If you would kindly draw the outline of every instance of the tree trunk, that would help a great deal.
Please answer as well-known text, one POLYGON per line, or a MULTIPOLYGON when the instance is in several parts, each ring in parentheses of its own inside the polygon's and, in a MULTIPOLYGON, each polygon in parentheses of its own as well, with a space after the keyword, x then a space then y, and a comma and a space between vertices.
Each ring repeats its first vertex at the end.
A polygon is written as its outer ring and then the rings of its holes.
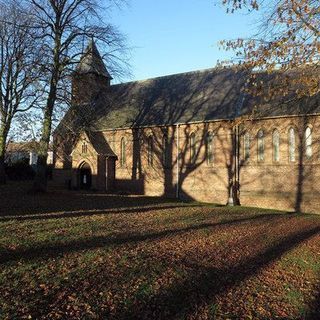
POLYGON ((5 165, 4 163, 5 157, 5 143, 3 141, 2 137, 0 137, 0 185, 2 185, 6 183, 5 165))
POLYGON ((41 138, 38 152, 38 156, 36 172, 33 188, 33 192, 47 192, 47 158, 49 147, 51 133, 52 119, 54 100, 53 92, 50 91, 49 97, 46 109, 45 111, 41 138))
POLYGON ((47 191, 47 159, 49 147, 51 133, 52 123, 52 118, 57 92, 57 88, 60 74, 60 70, 61 66, 60 61, 61 35, 57 32, 55 40, 55 45, 53 61, 53 66, 52 73, 50 81, 50 88, 46 106, 44 116, 41 139, 40 140, 40 144, 38 152, 37 169, 33 187, 33 191, 38 193, 47 191))
POLYGON ((38 193, 47 192, 47 159, 51 134, 52 120, 53 111, 56 97, 58 76, 56 74, 51 81, 50 90, 45 111, 44 116, 42 131, 38 153, 38 156, 36 172, 33 188, 34 192, 38 193))
POLYGON ((5 164, 5 155, 6 143, 8 131, 3 124, 2 126, 1 124, 0 131, 0 185, 2 185, 6 183, 5 164))

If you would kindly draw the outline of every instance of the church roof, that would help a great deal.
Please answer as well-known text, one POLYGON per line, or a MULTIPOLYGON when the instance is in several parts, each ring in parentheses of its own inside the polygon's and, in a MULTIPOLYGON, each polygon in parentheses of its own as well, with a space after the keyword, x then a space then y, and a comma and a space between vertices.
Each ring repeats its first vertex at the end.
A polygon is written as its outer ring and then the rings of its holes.
POLYGON ((109 73, 106 68, 99 52, 95 44, 94 40, 91 40, 86 49, 76 69, 76 73, 79 74, 84 74, 93 73, 107 78, 112 79, 111 75, 109 73))
MULTIPOLYGON (((96 101, 91 105, 84 105, 74 106, 67 114, 57 130, 62 128, 64 122, 81 124, 83 121, 82 127, 92 131, 101 131, 109 129, 148 126, 167 125, 218 120, 232 120, 238 117, 247 116, 258 118, 293 115, 310 114, 320 113, 319 95, 305 100, 292 99, 290 103, 283 103, 282 98, 278 97, 272 101, 266 102, 263 97, 252 97, 244 91, 249 76, 248 72, 237 68, 215 68, 205 70, 172 75, 141 81, 137 81, 110 86, 106 91, 101 93, 96 101)), ((257 77, 266 77, 266 73, 261 75, 257 74, 257 77)))
POLYGON ((100 155, 112 157, 117 157, 111 148, 109 144, 101 132, 97 132, 87 131, 86 134, 88 138, 96 152, 100 155))
POLYGON ((232 119, 236 113, 236 107, 239 103, 241 99, 240 93, 245 81, 245 72, 234 69, 209 69, 207 70, 178 74, 141 81, 130 82, 111 86, 108 91, 102 94, 96 104, 91 116, 93 129, 100 130, 114 128, 159 125, 166 125, 218 119, 232 119))

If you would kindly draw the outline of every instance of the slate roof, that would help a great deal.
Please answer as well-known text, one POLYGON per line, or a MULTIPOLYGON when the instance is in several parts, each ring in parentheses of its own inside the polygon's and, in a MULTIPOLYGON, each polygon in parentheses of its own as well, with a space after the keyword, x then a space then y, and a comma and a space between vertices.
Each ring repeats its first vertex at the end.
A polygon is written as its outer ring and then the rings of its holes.
POLYGON ((318 77, 319 67, 310 67, 306 66, 285 72, 276 71, 272 73, 268 74, 264 72, 255 73, 256 83, 262 83, 261 94, 258 96, 253 96, 245 93, 241 108, 240 108, 238 116, 249 116, 252 118, 262 118, 288 116, 305 115, 320 114, 320 94, 316 94, 312 96, 299 98, 297 95, 297 89, 302 89, 303 85, 299 80, 302 74, 304 78, 310 74, 310 78, 314 79, 316 74, 317 79, 318 77), (273 98, 268 93, 270 87, 273 87, 273 98), (288 90, 285 94, 280 93, 283 89, 288 90))
MULTIPOLYGON (((107 129, 161 125, 166 125, 216 120, 231 120, 240 116, 247 116, 259 118, 290 115, 309 114, 320 113, 320 105, 319 96, 301 100, 293 99, 290 95, 285 97, 278 97, 266 102, 263 97, 253 97, 245 92, 246 82, 249 76, 247 71, 229 68, 227 69, 211 69, 167 76, 152 79, 121 84, 111 86, 107 92, 102 92, 94 106, 90 106, 90 118, 85 122, 93 130, 103 130, 107 129)), ((262 73, 261 77, 266 77, 262 73)))
POLYGON ((97 132, 87 131, 86 133, 92 145, 98 154, 100 155, 112 157, 117 157, 115 153, 114 153, 106 140, 101 132, 97 132))
MULTIPOLYGON (((250 96, 245 89, 250 75, 248 71, 234 67, 232 68, 217 68, 171 75, 145 80, 112 85, 106 90, 98 95, 97 100, 88 105, 73 106, 66 115, 56 130, 62 132, 64 127, 75 131, 80 130, 95 131, 101 131, 110 129, 147 126, 168 125, 217 120, 232 120, 241 116, 247 116, 259 118, 294 115, 320 113, 320 104, 319 95, 306 99, 291 99, 294 95, 294 87, 290 96, 284 97, 280 96, 268 101, 263 97, 250 96)), ((109 74, 93 41, 89 45, 89 46, 76 71, 82 73, 88 73, 92 72, 110 78, 109 74)), ((262 79, 266 83, 274 80, 275 74, 256 73, 257 82, 262 79)))
POLYGON ((93 39, 91 41, 85 51, 78 65, 77 64, 76 73, 79 74, 84 74, 93 73, 107 78, 112 79, 111 75, 110 75, 105 66, 98 50, 93 39))
POLYGON ((111 86, 108 91, 101 94, 98 100, 93 108, 90 116, 92 129, 101 130, 115 128, 160 125, 166 125, 199 121, 221 119, 233 119, 236 115, 236 108, 242 99, 241 88, 243 88, 246 77, 246 72, 233 69, 210 69, 206 70, 173 75, 152 79, 121 84, 111 86))

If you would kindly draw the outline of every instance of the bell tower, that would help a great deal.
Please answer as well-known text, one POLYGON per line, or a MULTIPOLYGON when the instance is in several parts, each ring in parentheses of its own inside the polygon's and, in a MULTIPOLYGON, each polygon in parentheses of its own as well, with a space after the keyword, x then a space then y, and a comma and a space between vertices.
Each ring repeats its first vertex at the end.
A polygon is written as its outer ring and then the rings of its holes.
POLYGON ((110 82, 112 78, 106 68, 99 52, 94 41, 95 40, 91 40, 79 62, 73 75, 72 82, 72 105, 76 105, 91 104, 98 96, 102 91, 106 91, 110 86, 110 82))

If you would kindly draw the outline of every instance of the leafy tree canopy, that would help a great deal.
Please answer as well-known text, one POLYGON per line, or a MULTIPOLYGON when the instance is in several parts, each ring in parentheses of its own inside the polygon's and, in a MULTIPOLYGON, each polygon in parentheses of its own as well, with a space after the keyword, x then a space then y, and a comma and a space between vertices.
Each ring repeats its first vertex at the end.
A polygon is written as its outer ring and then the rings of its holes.
MULTIPOLYGON (((320 4, 319 0, 274 0, 270 1, 256 0, 219 0, 227 9, 227 13, 233 13, 240 10, 249 12, 256 11, 261 14, 257 33, 248 39, 241 39, 225 40, 221 42, 222 46, 228 50, 234 50, 235 54, 235 58, 232 62, 237 62, 248 69, 256 71, 265 71, 269 74, 276 74, 281 75, 281 81, 275 81, 278 93, 279 89, 283 95, 288 94, 293 87, 295 92, 299 97, 309 97, 318 93, 320 89, 319 82, 319 59, 320 45, 319 41, 320 31, 320 4)), ((254 87, 258 88, 260 84, 253 81, 254 87)), ((255 73, 252 78, 257 78, 255 73)))

